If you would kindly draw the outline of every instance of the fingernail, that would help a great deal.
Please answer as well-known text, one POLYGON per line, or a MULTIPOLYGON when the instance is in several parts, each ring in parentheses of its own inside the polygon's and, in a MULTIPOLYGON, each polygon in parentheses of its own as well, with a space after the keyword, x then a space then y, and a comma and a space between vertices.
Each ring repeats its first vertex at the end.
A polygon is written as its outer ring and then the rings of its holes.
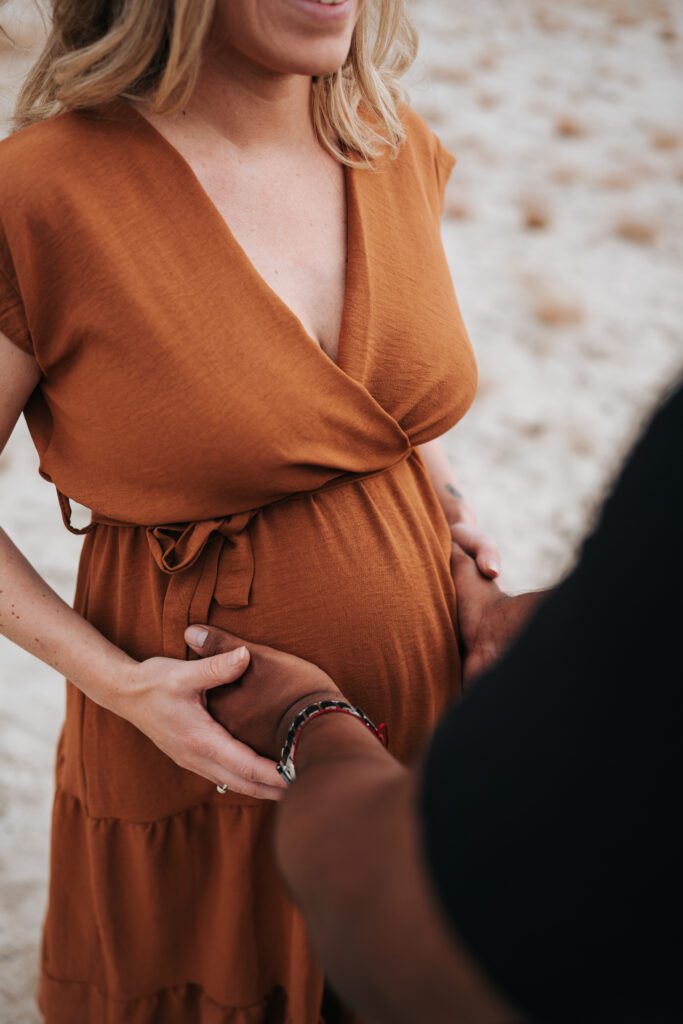
POLYGON ((247 656, 247 648, 243 646, 233 651, 228 653, 228 660, 230 664, 237 664, 247 656))
POLYGON ((202 647, 208 635, 208 630, 199 626, 189 626, 185 632, 185 638, 188 644, 190 644, 196 647, 202 647))
POLYGON ((494 560, 490 559, 485 562, 485 567, 487 571, 493 574, 498 575, 500 571, 500 566, 498 562, 494 560))

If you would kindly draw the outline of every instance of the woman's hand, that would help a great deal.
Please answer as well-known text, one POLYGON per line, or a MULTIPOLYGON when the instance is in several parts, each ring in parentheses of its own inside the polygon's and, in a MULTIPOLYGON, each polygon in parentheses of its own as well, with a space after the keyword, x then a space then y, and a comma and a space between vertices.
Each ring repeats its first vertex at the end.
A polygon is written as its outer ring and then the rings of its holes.
POLYGON ((455 479, 452 468, 444 450, 440 438, 419 445, 420 456, 426 468, 450 528, 453 540, 473 558, 482 576, 488 579, 497 577, 500 572, 500 555, 494 543, 477 526, 476 516, 473 508, 460 490, 455 479))
POLYGON ((500 573, 501 558, 498 550, 493 540, 486 535, 477 525, 475 513, 463 497, 453 502, 455 510, 449 523, 452 539, 463 551, 473 559, 481 575, 486 579, 496 579, 500 573))
POLYGON ((194 625, 186 629, 185 640, 189 646, 209 662, 216 657, 228 657, 223 652, 231 652, 245 643, 250 655, 248 668, 239 682, 213 689, 208 696, 209 711, 223 727, 265 756, 279 759, 287 731, 297 711, 311 702, 323 699, 343 699, 343 695, 330 677, 314 664, 269 647, 243 641, 227 631, 214 627, 194 625))
POLYGON ((248 669, 250 657, 247 649, 234 644, 237 649, 198 661, 185 661, 156 657, 134 665, 115 693, 108 695, 107 706, 137 727, 179 766, 195 773, 218 785, 227 784, 231 791, 263 799, 277 800, 282 796, 285 786, 272 761, 262 757, 230 735, 211 717, 206 708, 207 695, 216 688, 238 679, 248 669))
POLYGON ((485 580, 469 554, 455 543, 452 552, 452 568, 456 591, 459 628, 464 681, 467 685, 479 674, 498 660, 504 651, 523 626, 545 593, 541 591, 514 596, 506 595, 493 580, 485 580))

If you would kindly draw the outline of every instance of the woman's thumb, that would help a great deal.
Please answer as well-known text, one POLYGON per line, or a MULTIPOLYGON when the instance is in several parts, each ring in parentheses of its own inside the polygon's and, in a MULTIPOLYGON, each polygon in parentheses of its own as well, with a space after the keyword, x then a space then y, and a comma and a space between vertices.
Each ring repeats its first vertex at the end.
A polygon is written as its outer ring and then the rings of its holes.
POLYGON ((243 675, 248 666, 250 658, 249 651, 244 645, 232 651, 224 652, 195 661, 188 662, 188 667, 192 669, 193 677, 201 689, 207 689, 236 681, 243 675))

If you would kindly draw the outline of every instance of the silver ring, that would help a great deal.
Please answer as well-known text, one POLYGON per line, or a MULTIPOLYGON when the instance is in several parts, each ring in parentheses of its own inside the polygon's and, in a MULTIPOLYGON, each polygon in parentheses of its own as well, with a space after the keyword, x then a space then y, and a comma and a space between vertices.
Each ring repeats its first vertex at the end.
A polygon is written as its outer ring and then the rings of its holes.
POLYGON ((218 792, 219 793, 223 795, 227 792, 229 788, 227 784, 223 784, 221 785, 217 785, 216 788, 218 792))

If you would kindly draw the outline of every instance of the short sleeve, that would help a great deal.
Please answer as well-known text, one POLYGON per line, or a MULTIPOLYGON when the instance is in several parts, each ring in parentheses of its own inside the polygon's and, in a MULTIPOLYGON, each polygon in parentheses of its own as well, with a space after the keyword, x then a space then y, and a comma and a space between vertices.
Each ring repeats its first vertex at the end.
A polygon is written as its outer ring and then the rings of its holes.
POLYGON ((33 354, 33 345, 25 314, 24 304, 17 290, 5 272, 0 265, 0 330, 15 345, 29 354, 33 354))
POLYGON ((443 211, 446 187, 452 171, 456 163, 456 158, 443 144, 437 135, 432 133, 434 158, 441 213, 443 211))
POLYGON ((412 167, 419 185, 436 217, 439 218, 443 214, 446 189, 451 173, 456 163, 456 158, 447 148, 421 115, 406 103, 400 108, 403 122, 407 130, 407 162, 412 167))
POLYGON ((21 155, 24 132, 18 132, 0 140, 0 331, 16 346, 29 354, 34 355, 34 346, 26 306, 26 296, 22 289, 19 265, 22 260, 18 255, 18 247, 24 249, 23 241, 33 242, 32 234, 27 229, 28 218, 23 200, 25 195, 31 195, 32 163, 28 165, 22 160, 17 160, 17 155, 21 155))

